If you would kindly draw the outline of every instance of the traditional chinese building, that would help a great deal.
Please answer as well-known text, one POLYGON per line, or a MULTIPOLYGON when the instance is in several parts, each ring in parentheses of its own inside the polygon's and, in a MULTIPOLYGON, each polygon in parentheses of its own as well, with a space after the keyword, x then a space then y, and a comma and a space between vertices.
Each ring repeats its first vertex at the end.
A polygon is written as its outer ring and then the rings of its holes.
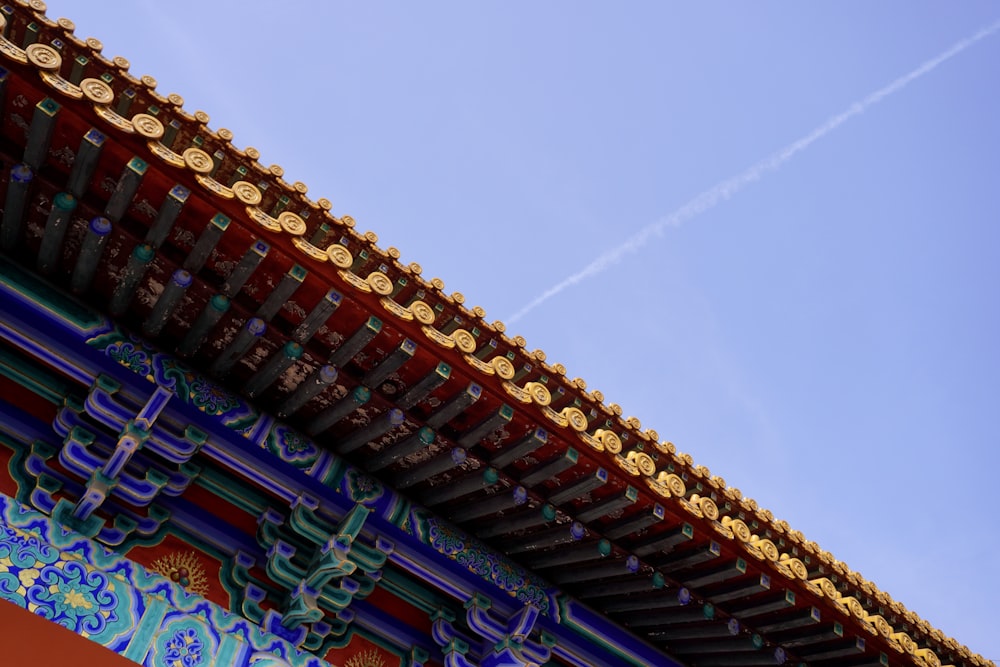
POLYGON ((0 7, 0 159, 3 163, 0 236, 0 600, 6 657, 30 664, 259 665, 363 667, 674 666, 722 667, 754 665, 980 667, 992 664, 946 637, 802 535, 592 391, 474 308, 364 233, 276 166, 265 167, 201 112, 189 113, 178 95, 161 95, 152 77, 134 77, 125 58, 107 59, 98 40, 78 38, 70 20, 47 18, 43 2, 25 0, 0 7))

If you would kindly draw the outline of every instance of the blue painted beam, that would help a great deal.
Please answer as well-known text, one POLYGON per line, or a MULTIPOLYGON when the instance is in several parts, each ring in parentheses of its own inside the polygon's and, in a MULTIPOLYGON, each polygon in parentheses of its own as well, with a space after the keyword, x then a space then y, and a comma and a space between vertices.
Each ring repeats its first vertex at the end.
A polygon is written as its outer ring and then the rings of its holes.
MULTIPOLYGON (((106 375, 120 384, 119 393, 142 405, 156 385, 144 374, 132 372, 117 361, 84 344, 88 338, 109 330, 103 319, 16 268, 0 267, 0 311, 6 314, 0 326, 0 337, 66 373, 70 377, 88 386, 98 375, 106 375), (43 291, 56 302, 43 310, 32 302, 31 290, 43 291)), ((175 399, 164 407, 159 419, 169 423, 188 423, 210 435, 200 454, 242 480, 267 491, 278 505, 290 505, 305 492, 319 500, 320 515, 335 523, 356 505, 349 497, 277 458, 269 451, 190 404, 175 399)), ((673 667, 681 665, 598 614, 572 601, 564 602, 558 615, 553 609, 537 625, 557 638, 553 653, 573 665, 602 665, 620 667, 652 664, 673 667)), ((396 544, 387 561, 461 603, 484 591, 490 592, 495 611, 508 618, 523 607, 523 602, 494 587, 483 575, 470 570, 441 551, 404 530, 399 519, 373 512, 366 522, 361 536, 370 541, 383 536, 396 544)), ((188 526, 211 532, 225 529, 209 520, 192 504, 182 498, 163 498, 158 502, 188 526)), ((467 544, 489 558, 501 558, 473 539, 455 532, 467 544)), ((243 542, 249 550, 251 541, 244 537, 243 542)))

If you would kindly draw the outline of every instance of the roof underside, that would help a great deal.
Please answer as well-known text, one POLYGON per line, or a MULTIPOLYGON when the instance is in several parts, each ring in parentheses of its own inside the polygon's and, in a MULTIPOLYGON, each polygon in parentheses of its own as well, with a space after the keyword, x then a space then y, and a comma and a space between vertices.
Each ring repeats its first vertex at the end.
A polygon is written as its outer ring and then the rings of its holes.
POLYGON ((687 456, 574 380, 503 329, 420 275, 419 265, 401 266, 394 251, 378 249, 375 236, 355 233, 351 220, 332 215, 328 201, 308 199, 305 186, 283 182, 280 168, 257 164, 253 149, 235 149, 227 131, 208 128, 208 115, 186 113, 178 96, 161 97, 152 78, 130 76, 127 61, 101 57, 99 42, 76 39, 71 22, 47 19, 39 2, 32 9, 2 10, 7 22, 0 48, 5 66, 0 153, 10 169, 4 184, 3 251, 56 283, 285 420, 322 446, 346 458, 673 656, 699 666, 769 664, 785 658, 820 665, 903 664, 991 665, 936 630, 687 456))

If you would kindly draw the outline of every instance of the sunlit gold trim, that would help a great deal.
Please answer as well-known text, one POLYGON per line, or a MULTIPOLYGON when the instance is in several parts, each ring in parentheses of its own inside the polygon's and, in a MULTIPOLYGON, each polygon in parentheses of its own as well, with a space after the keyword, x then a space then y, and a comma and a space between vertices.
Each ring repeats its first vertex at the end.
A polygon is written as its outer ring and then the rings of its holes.
POLYGON ((433 342, 441 347, 448 349, 454 348, 456 344, 454 339, 436 330, 429 326, 423 326, 421 329, 425 335, 433 342))
POLYGON ((546 386, 538 382, 529 382, 525 384, 524 388, 529 394, 534 402, 541 406, 548 406, 551 402, 551 394, 546 386))
POLYGON ((331 262, 340 269, 349 269, 353 264, 353 256, 345 247, 339 244, 332 244, 327 247, 326 252, 331 262))
POLYGON ((472 368, 485 375, 491 376, 495 375, 495 370, 491 364, 480 360, 470 354, 466 354, 463 358, 472 368))
POLYGON ((40 71, 39 74, 44 82, 57 91, 73 99, 83 99, 83 93, 80 88, 63 78, 57 73, 46 71, 40 71))
POLYGON ((375 271, 368 275, 366 280, 373 292, 382 296, 387 296, 391 294, 393 290, 393 282, 385 274, 378 271, 375 271))
POLYGON ((260 226, 272 232, 282 232, 280 224, 273 218, 260 209, 255 206, 247 206, 246 209, 249 217, 260 226))
POLYGON ((277 219, 282 228, 285 232, 295 236, 301 236, 306 232, 307 228, 305 221, 298 215, 289 211, 284 211, 279 214, 277 219))
POLYGON ((542 406, 542 412, 550 421, 563 428, 567 427, 568 423, 567 419, 562 414, 555 412, 550 406, 542 406))
POLYGON ((235 194, 231 189, 226 187, 217 181, 212 177, 200 174, 196 174, 196 180, 206 189, 216 195, 225 199, 235 199, 235 194))
POLYGON ((152 153, 159 158, 170 165, 179 168, 185 167, 185 163, 182 157, 168 148, 158 141, 149 141, 147 145, 152 153))
POLYGON ((137 133, 150 140, 157 141, 163 137, 165 129, 161 121, 157 118, 151 115, 143 113, 140 113, 133 116, 131 122, 137 133))
POLYGON ((5 38, 0 37, 0 54, 2 54, 11 60, 20 64, 27 64, 28 60, 25 51, 21 49, 5 38))
POLYGON ((107 105, 114 101, 114 92, 110 85, 99 79, 93 78, 86 78, 81 80, 79 85, 85 97, 91 102, 96 105, 107 105))
MULTIPOLYGON (((131 134, 136 132, 130 120, 121 116, 106 106, 96 104, 93 106, 95 113, 108 123, 120 131, 131 134)), ((83 92, 86 96, 86 91, 83 92)))
POLYGON ((247 206, 256 206, 260 204, 262 200, 262 194, 258 187, 246 181, 237 181, 231 186, 237 199, 247 206))
POLYGON ((526 391, 509 382, 504 382, 502 385, 503 389, 512 397, 518 401, 527 404, 532 402, 532 396, 526 391))
POLYGON ((505 380, 510 380, 516 375, 516 370, 511 361, 504 356, 499 355, 492 358, 490 362, 499 377, 505 380))
POLYGON ((362 292, 370 293, 372 290, 367 281, 347 270, 340 270, 338 273, 346 282, 362 292))
POLYGON ((583 411, 573 406, 567 406, 560 412, 566 419, 570 428, 578 432, 585 432, 589 426, 587 418, 583 411))
POLYGON ((475 352, 477 345, 475 337, 470 333, 463 329, 457 329, 450 334, 459 350, 467 354, 475 352))
POLYGON ((604 452, 604 445, 597 439, 585 432, 577 433, 578 438, 595 451, 604 452))
POLYGON ((436 314, 433 308, 424 302, 417 300, 409 305, 409 309, 417 320, 424 325, 432 325, 436 318, 436 314))
POLYGON ((328 255, 322 250, 313 245, 300 236, 292 237, 292 242, 296 247, 299 250, 312 259, 321 262, 329 261, 328 255))
POLYGON ((214 163, 211 156, 205 151, 195 147, 189 147, 181 154, 187 167, 198 174, 208 174, 212 172, 214 168, 214 163))
POLYGON ((389 297, 384 297, 379 301, 383 307, 398 318, 407 321, 412 321, 414 317, 411 311, 397 303, 389 297))
POLYGON ((62 58, 58 51, 50 45, 42 43, 34 43, 25 48, 25 53, 28 61, 39 69, 50 72, 56 72, 60 69, 62 62, 62 58))

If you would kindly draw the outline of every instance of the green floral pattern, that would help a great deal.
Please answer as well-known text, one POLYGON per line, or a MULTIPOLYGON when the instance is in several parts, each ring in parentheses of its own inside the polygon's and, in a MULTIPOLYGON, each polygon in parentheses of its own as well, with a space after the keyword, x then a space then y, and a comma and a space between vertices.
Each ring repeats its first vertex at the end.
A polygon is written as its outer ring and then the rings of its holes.
POLYGON ((283 425, 279 424, 271 428, 266 439, 266 446, 269 451, 288 463, 300 468, 307 468, 315 462, 319 454, 319 449, 309 438, 283 425))
POLYGON ((198 377, 190 383, 189 396, 191 403, 202 411, 212 415, 217 415, 229 412, 241 404, 240 399, 233 394, 219 386, 209 382, 203 378, 198 377))
POLYGON ((351 499, 356 502, 368 505, 382 496, 385 491, 379 481, 352 468, 348 470, 346 477, 351 499))
POLYGON ((149 356, 146 351, 138 348, 134 343, 126 341, 122 341, 108 348, 107 355, 136 374, 149 378, 151 369, 149 356))

